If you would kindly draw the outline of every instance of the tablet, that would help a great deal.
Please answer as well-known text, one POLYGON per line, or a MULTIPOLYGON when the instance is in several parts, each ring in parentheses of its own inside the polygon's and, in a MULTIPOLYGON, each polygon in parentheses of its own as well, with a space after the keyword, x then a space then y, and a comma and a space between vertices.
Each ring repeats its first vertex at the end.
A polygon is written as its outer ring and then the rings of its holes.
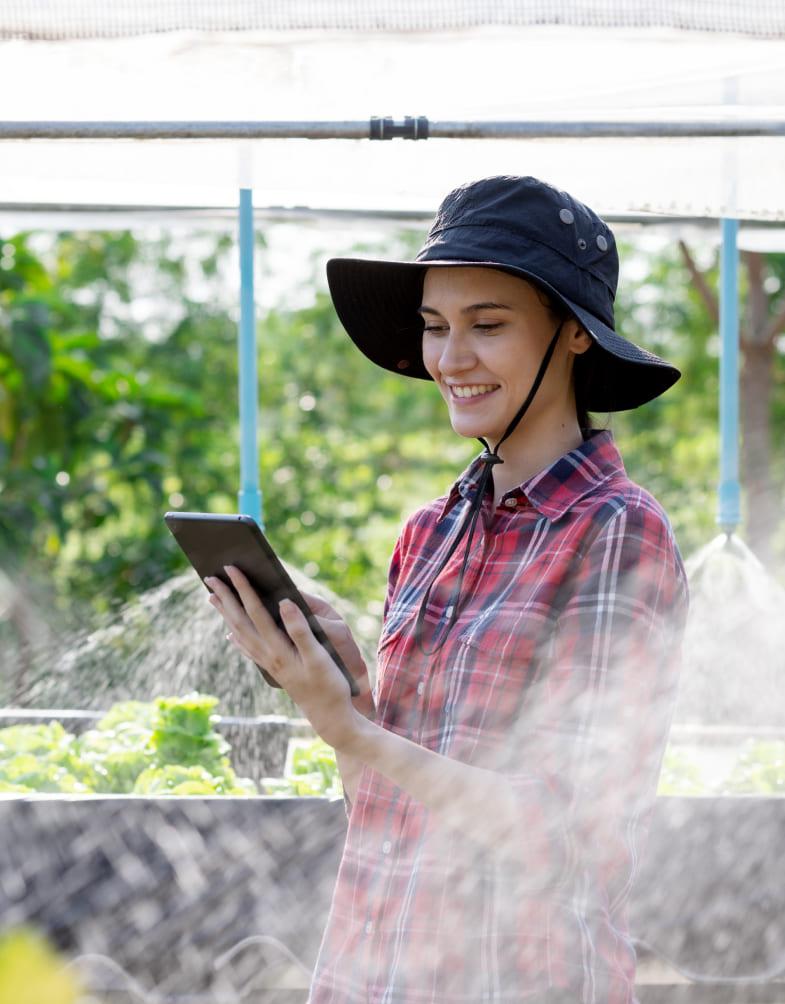
MULTIPOLYGON (((244 573, 278 626, 283 628, 278 609, 280 601, 287 598, 295 602, 307 618, 313 633, 339 667, 349 683, 353 697, 359 693, 357 685, 255 520, 251 516, 184 512, 167 512, 164 517, 167 526, 202 581, 209 576, 217 576, 235 591, 224 569, 228 565, 236 566, 244 573)), ((259 667, 268 683, 279 686, 263 668, 259 667)))

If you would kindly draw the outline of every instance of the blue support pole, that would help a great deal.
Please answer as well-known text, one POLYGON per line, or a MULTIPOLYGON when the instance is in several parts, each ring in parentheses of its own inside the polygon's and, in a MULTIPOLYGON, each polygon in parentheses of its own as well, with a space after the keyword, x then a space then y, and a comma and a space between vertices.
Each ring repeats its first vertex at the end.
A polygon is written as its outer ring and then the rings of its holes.
POLYGON ((741 523, 739 468, 739 317, 738 294, 738 220, 726 218, 722 220, 720 326, 721 347, 719 371, 720 375, 719 414, 720 446, 720 473, 719 477, 717 523, 730 535, 741 523))
POLYGON ((257 435, 257 421, 258 399, 254 284, 254 227, 252 189, 242 187, 240 191, 239 212, 240 293, 240 313, 238 353, 239 369, 240 472, 240 489, 238 493, 239 513, 252 516, 262 528, 262 498, 259 486, 259 465, 257 435))

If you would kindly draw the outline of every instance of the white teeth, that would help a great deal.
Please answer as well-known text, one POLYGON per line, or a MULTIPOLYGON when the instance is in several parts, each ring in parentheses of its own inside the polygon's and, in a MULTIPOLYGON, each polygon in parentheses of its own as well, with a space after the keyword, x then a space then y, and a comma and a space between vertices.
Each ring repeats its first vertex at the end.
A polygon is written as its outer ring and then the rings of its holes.
POLYGON ((473 385, 471 386, 452 386, 451 390, 454 396, 461 398, 468 398, 490 392, 494 389, 494 385, 473 385))

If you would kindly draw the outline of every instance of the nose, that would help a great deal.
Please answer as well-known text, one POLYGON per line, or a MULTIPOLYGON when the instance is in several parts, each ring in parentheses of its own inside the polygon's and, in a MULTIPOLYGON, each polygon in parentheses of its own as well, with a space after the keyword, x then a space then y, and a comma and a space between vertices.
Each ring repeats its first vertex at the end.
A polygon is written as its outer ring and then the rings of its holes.
POLYGON ((467 339, 462 336, 461 332, 455 329, 450 329, 449 333, 443 338, 439 360, 439 369, 445 375, 455 375, 472 368, 476 362, 476 357, 467 339))

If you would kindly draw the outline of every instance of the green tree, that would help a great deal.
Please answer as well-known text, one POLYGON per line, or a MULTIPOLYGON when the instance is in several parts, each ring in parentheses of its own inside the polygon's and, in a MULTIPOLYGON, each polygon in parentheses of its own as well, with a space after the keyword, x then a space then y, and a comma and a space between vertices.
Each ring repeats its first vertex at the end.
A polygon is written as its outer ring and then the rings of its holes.
MULTIPOLYGON (((168 508, 236 511, 238 475, 236 283, 232 234, 139 237, 123 233, 20 234, 0 243, 0 564, 12 576, 21 568, 44 583, 66 619, 110 608, 188 568, 160 518, 168 508)), ((446 489, 478 447, 453 435, 436 387, 380 370, 363 357, 345 336, 320 282, 305 274, 294 294, 305 306, 270 309, 258 320, 260 473, 266 530, 282 557, 374 616, 381 610, 389 555, 404 514, 446 489)), ((615 429, 630 475, 655 493, 671 515, 682 549, 689 554, 716 534, 718 348, 716 328, 676 246, 659 250, 623 249, 624 272, 618 300, 619 330, 681 366, 685 377, 672 391, 638 411, 595 418, 615 429)), ((422 234, 404 233, 362 253, 405 256, 422 234)), ((774 404, 773 421, 784 419, 774 404)))
MULTIPOLYGON (((739 342, 742 358, 739 388, 742 450, 740 457, 740 470, 745 502, 745 525, 749 546, 770 571, 776 571, 783 555, 777 552, 777 533, 782 525, 782 496, 785 471, 781 457, 774 451, 775 431, 784 418, 782 397, 776 392, 785 380, 785 365, 781 343, 785 328, 785 253, 740 252, 740 321, 739 342)), ((686 243, 682 242, 680 248, 684 266, 699 297, 705 315, 715 329, 719 322, 719 297, 717 292, 716 263, 710 269, 701 269, 686 243)))
MULTIPOLYGON (((58 234, 42 252, 34 253, 32 235, 20 235, 4 243, 0 287, 0 540, 5 563, 34 564, 56 586, 55 595, 87 600, 99 608, 130 595, 172 571, 176 563, 159 526, 162 501, 170 495, 179 500, 179 483, 173 472, 181 458, 190 458, 200 494, 207 479, 214 494, 236 471, 231 429, 223 418, 232 404, 236 379, 236 326, 209 295, 199 301, 185 290, 185 254, 174 255, 168 241, 142 243, 130 234, 58 234), (177 305, 170 317, 139 322, 133 314, 141 301, 140 290, 160 305, 177 305), (215 394, 205 393, 205 372, 209 372, 215 394)), ((226 242, 221 240, 201 262, 202 278, 210 278, 226 242)))
POLYGON ((715 326, 706 315, 698 291, 691 285, 676 245, 666 245, 651 251, 629 246, 621 248, 622 274, 617 301, 617 327, 625 336, 668 359, 682 370, 682 379, 665 394, 641 408, 611 416, 595 416, 601 421, 607 418, 616 435, 629 475, 659 498, 670 517, 683 553, 690 554, 718 534, 715 522, 719 456, 718 439, 718 346, 715 326))

